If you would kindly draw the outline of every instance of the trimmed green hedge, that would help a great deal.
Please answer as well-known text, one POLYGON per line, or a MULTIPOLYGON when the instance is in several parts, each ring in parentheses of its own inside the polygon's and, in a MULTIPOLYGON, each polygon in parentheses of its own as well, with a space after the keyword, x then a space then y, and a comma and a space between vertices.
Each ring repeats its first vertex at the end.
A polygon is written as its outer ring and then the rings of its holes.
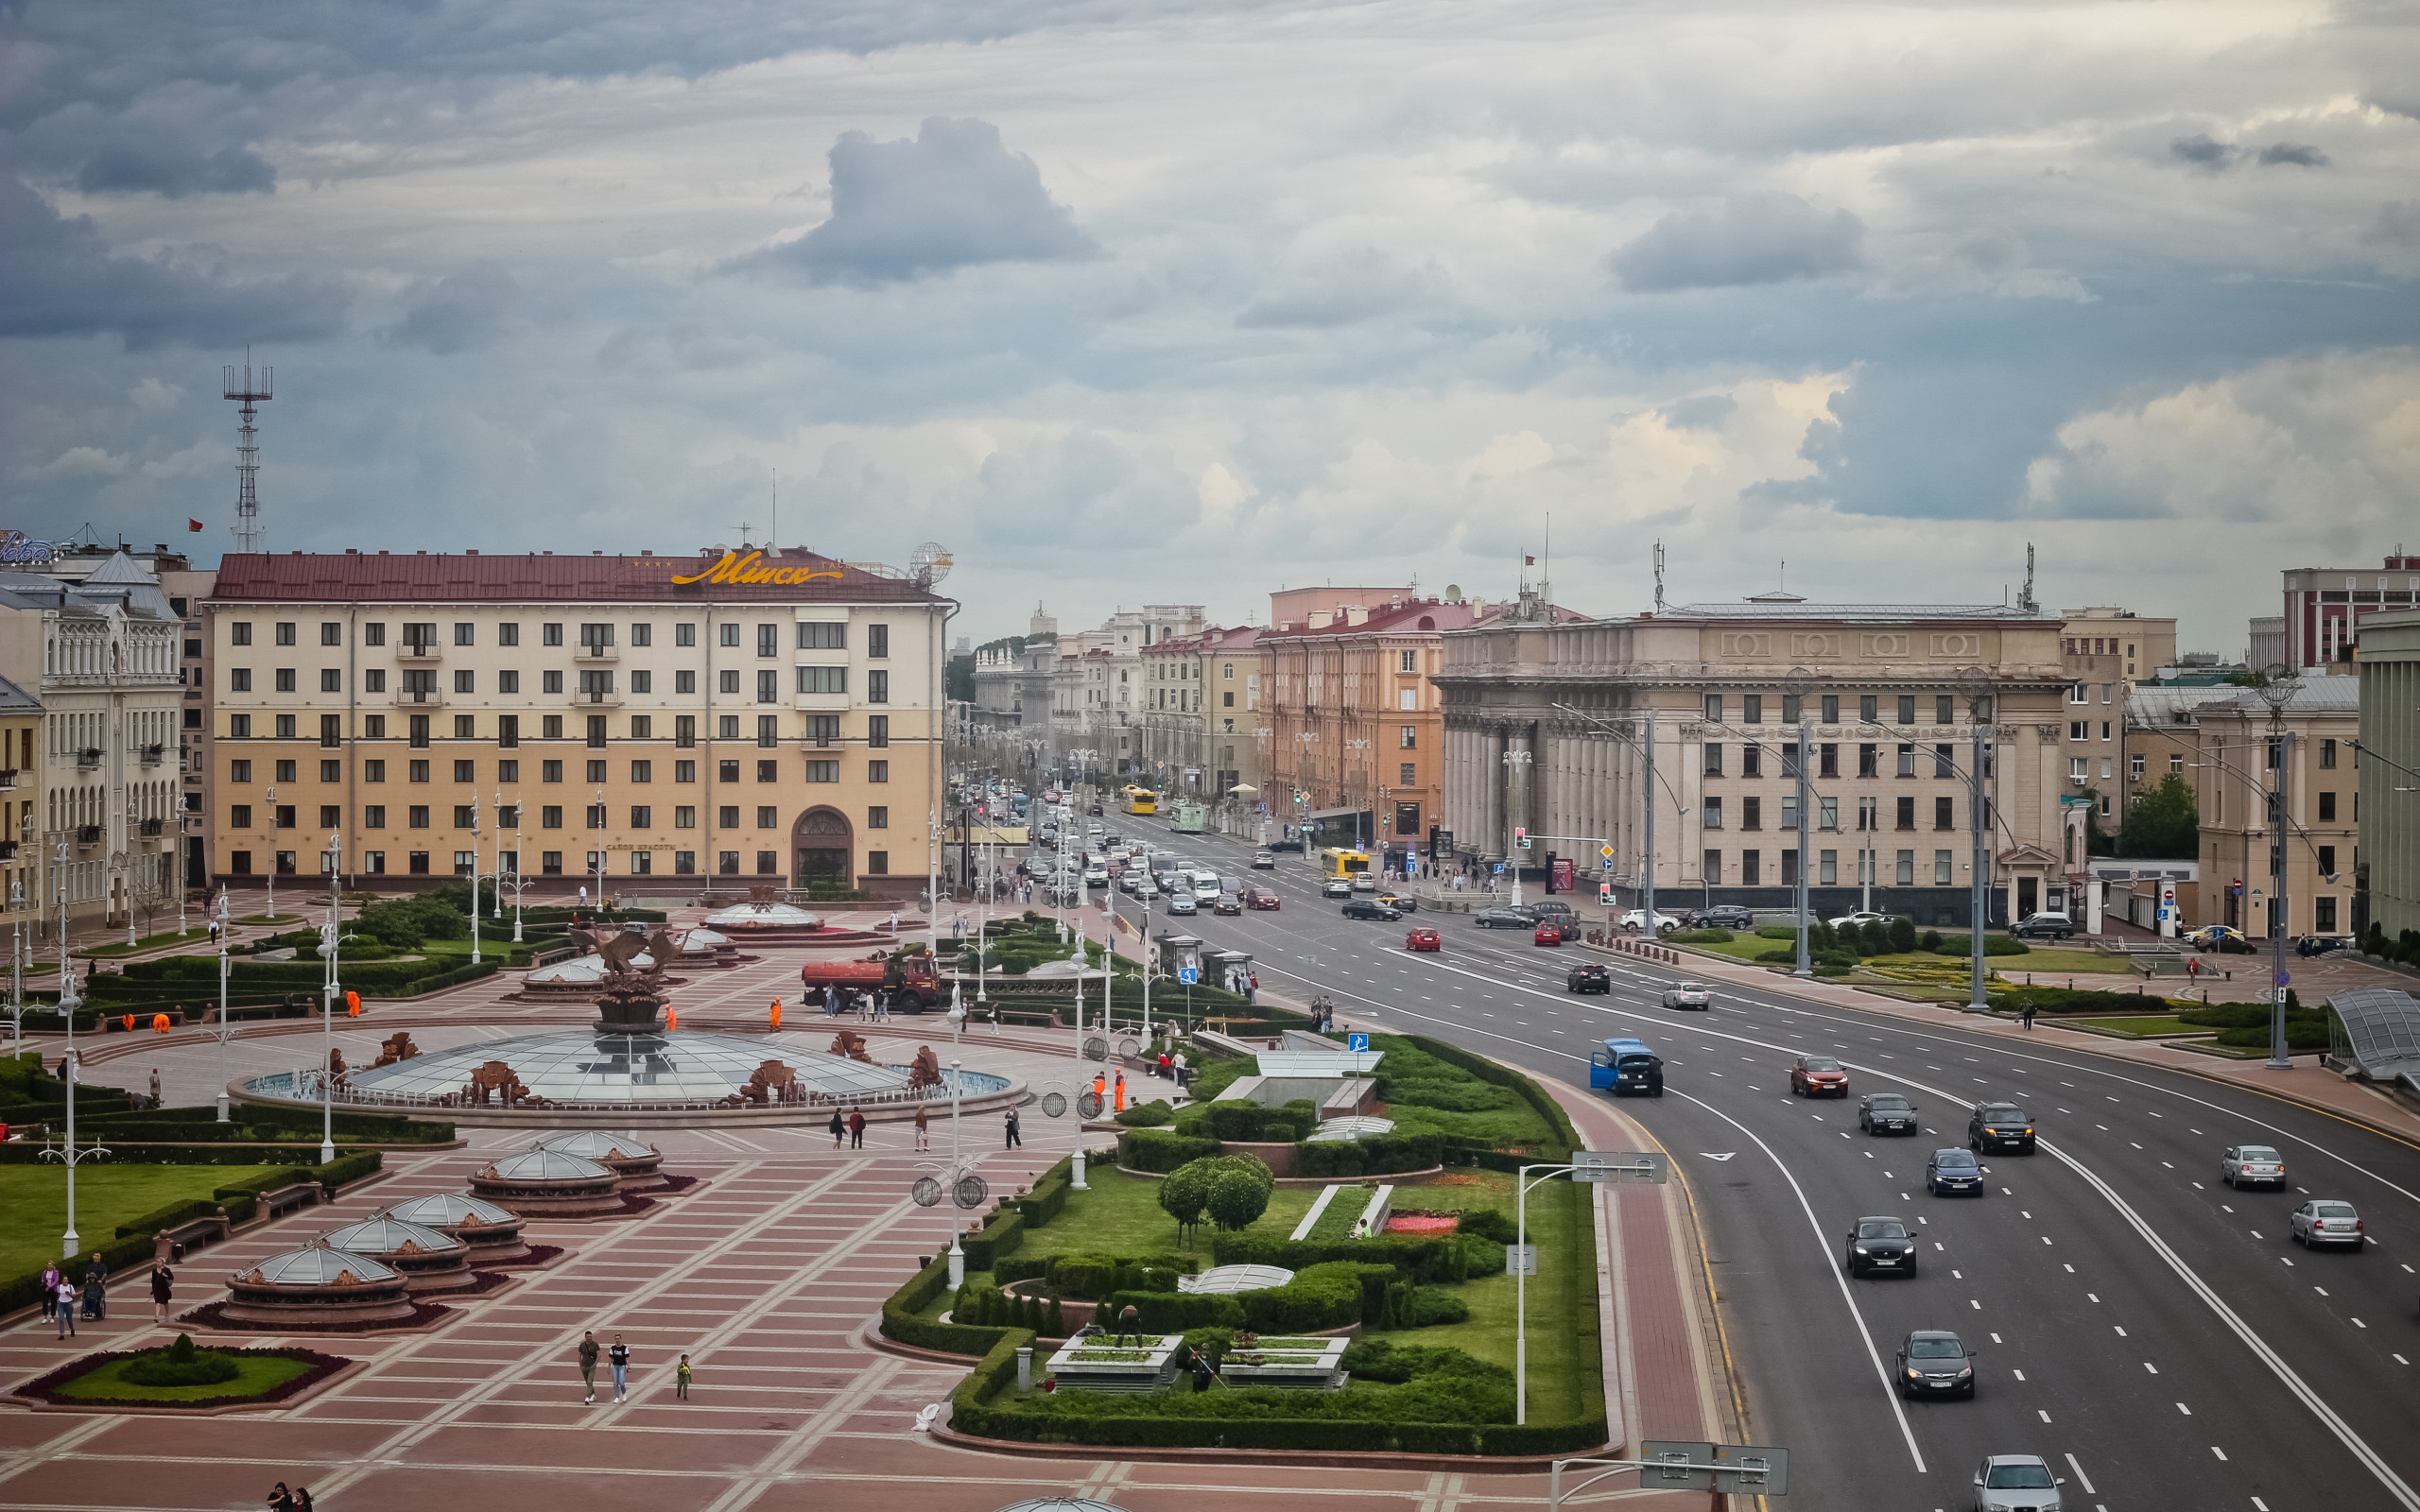
POLYGON ((2042 1015, 2102 1014, 2154 1010, 2170 1011, 2175 1005, 2163 996, 2152 992, 2120 992, 2103 989, 2073 989, 2049 986, 2010 987, 1990 991, 1986 999, 1991 1008, 2015 1013, 2030 1005, 2042 1015))
POLYGON ((880 1330, 885 1336, 910 1347, 960 1354, 978 1355, 994 1349, 1006 1333, 1018 1333, 1029 1342, 1033 1334, 1026 1331, 952 1323, 946 1324, 918 1316, 919 1311, 948 1288, 948 1263, 945 1256, 938 1257, 884 1302, 880 1330))
POLYGON ((1193 1160, 1219 1153, 1219 1141, 1146 1129, 1120 1135, 1118 1163, 1132 1170, 1160 1174, 1170 1173, 1193 1160))
POLYGON ((1436 1237, 1381 1236, 1361 1240, 1321 1241, 1282 1239, 1248 1231, 1218 1234, 1213 1243, 1213 1263, 1219 1265, 1249 1263, 1271 1265, 1300 1272, 1321 1263, 1342 1261, 1387 1265, 1412 1280, 1426 1283, 1460 1281, 1469 1274, 1469 1252, 1475 1242, 1456 1236, 1436 1237))
POLYGON ((1580 1139, 1568 1116, 1560 1104, 1531 1078, 1454 1045, 1424 1036, 1415 1035, 1400 1037, 1425 1054, 1465 1070, 1479 1080, 1511 1089, 1544 1118, 1561 1148, 1542 1153, 1557 1160, 1581 1144, 1580 1139))
POLYGON ((1445 1137, 1431 1133, 1368 1135, 1357 1141, 1304 1143, 1297 1145, 1296 1175, 1303 1177, 1379 1175, 1428 1170, 1443 1163, 1445 1137))
POLYGON ((1306 1138, 1319 1122, 1316 1105, 1307 1099, 1297 1099, 1276 1108, 1242 1100, 1196 1103, 1176 1118, 1176 1134, 1189 1138, 1238 1143, 1293 1143, 1306 1138))

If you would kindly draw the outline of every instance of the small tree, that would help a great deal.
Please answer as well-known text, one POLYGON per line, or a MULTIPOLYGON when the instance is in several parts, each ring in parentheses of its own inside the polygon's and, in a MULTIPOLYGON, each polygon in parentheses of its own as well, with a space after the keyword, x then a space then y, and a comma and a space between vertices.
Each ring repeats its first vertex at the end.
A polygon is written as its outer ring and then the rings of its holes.
POLYGON ((2181 773, 2170 773, 2130 803, 2115 847, 2119 857, 2152 859, 2186 859, 2198 855, 2198 797, 2181 773))
POLYGON ((1917 948, 1917 934, 1911 919, 1901 916, 1893 918, 1889 926, 1890 944, 1894 954, 1907 954, 1912 952, 1917 948))
POLYGON ((1181 1240, 1188 1241, 1209 1201, 1214 1172, 1209 1158, 1187 1162, 1162 1181, 1158 1196, 1159 1205, 1178 1223, 1181 1240))
POLYGON ((1222 1229, 1234 1231, 1245 1228, 1261 1217, 1268 1208, 1270 1189, 1246 1171, 1229 1170, 1219 1175, 1210 1187, 1207 1208, 1210 1217, 1222 1229))

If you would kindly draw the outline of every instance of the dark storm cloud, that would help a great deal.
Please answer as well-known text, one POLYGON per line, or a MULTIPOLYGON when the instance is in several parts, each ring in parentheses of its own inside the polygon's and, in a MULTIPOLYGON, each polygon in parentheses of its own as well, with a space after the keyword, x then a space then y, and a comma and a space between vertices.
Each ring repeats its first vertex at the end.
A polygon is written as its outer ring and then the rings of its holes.
POLYGON ((389 343, 422 347, 441 356, 485 345, 499 335, 520 303, 521 288, 510 272, 497 265, 484 264, 418 287, 408 300, 402 319, 381 333, 389 343))
POLYGON ((2204 133, 2172 140, 2169 149, 2172 156, 2197 168, 2208 171, 2219 171, 2229 165, 2238 153, 2238 149, 2231 145, 2220 142, 2204 133))
POLYGON ((2323 167, 2330 165, 2331 160, 2323 150, 2314 146, 2283 142, 2278 142, 2262 150, 2256 159, 2261 166, 2292 165, 2310 167, 2323 167))
POLYGON ((1861 266, 1862 222, 1846 209, 1826 213, 1791 194, 1764 190, 1732 197, 1718 206, 1667 215, 1646 232, 1611 254, 1611 266, 1626 289, 1641 292, 1769 284, 1823 277, 1861 266))
POLYGON ((1007 150, 995 127, 979 119, 925 118, 916 139, 878 142, 862 132, 846 132, 830 150, 832 215, 805 235, 748 259, 750 266, 802 271, 815 282, 870 285, 915 279, 965 266, 999 262, 1079 260, 1099 255, 1098 246, 1077 227, 1071 211, 1051 198, 1031 158, 1007 150))
POLYGON ((337 284, 298 276, 256 283, 234 280, 221 267, 170 260, 112 255, 89 215, 67 220, 21 180, 0 180, 0 336, 63 336, 117 335, 130 350, 172 343, 235 344, 250 340, 307 340, 337 333, 349 296, 337 284))
POLYGON ((164 136, 121 138, 105 144, 83 162, 76 176, 76 188, 86 194, 149 192, 174 198, 192 194, 275 192, 275 172, 268 163, 247 148, 231 146, 210 153, 164 136))

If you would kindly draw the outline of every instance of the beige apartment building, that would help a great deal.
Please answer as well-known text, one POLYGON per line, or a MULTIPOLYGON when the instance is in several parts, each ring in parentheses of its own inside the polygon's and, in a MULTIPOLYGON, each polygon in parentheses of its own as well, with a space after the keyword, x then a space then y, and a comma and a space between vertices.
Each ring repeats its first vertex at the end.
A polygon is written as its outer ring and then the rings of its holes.
POLYGON ((1258 718, 1260 688, 1258 627, 1210 627, 1194 634, 1165 639, 1146 648, 1142 654, 1141 772, 1178 796, 1217 799, 1240 784, 1258 787, 1258 747, 1265 739, 1258 718))
POLYGON ((1443 813, 1462 862, 1487 869, 1512 853, 1531 876, 1553 855, 1575 861, 1574 886, 1609 882, 1630 895, 1646 876, 1646 804, 1655 803, 1654 875, 1661 906, 1731 902, 1766 910, 1789 907, 1805 855, 1813 907, 1830 915, 1871 904, 1930 924, 1962 925, 1970 919, 1972 767, 1977 723, 1986 724, 1987 894, 1995 920, 2066 906, 2087 878, 2081 813, 2073 813, 2061 620, 2009 605, 1826 605, 1772 593, 1739 603, 1693 603, 1621 618, 1550 625, 1542 615, 1510 617, 1443 637, 1443 813), (1809 724, 1808 810, 1800 813, 1797 730, 1809 724), (1645 770, 1651 714, 1655 773, 1651 790, 1645 770), (1512 845, 1514 828, 1534 837, 1526 851, 1512 845))
POLYGON ((954 606, 918 576, 803 551, 741 548, 686 555, 229 555, 209 598, 213 860, 224 881, 320 873, 332 840, 345 876, 372 887, 501 869, 560 893, 601 878, 614 894, 785 887, 859 888, 882 897, 915 897, 925 885, 939 787, 943 633, 954 606))

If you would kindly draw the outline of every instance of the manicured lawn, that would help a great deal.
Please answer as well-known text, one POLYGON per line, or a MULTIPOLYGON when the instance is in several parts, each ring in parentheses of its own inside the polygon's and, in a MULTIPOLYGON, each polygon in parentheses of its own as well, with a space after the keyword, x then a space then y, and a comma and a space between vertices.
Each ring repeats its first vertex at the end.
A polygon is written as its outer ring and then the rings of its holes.
MULTIPOLYGON (((79 1165, 77 1175, 77 1225, 85 1253, 114 1241, 116 1226, 182 1199, 206 1197, 215 1190, 268 1168, 262 1166, 212 1165, 208 1166, 112 1165, 105 1159, 79 1165)), ((60 1258, 60 1236, 66 1226, 65 1172, 54 1163, 0 1166, 0 1278, 38 1271, 47 1261, 60 1258)))
MULTIPOLYGON (((2034 973, 2037 982, 2047 984, 2055 976, 2063 986, 2065 975, 2128 975, 2128 965, 2118 957, 2102 956, 2092 951, 2030 946, 2026 954, 1986 956, 1987 968, 2022 986, 2027 972, 2034 973)), ((1752 963, 1766 951, 1792 949, 1791 940, 1739 935, 1729 944, 1688 945, 1678 949, 1703 951, 1752 963)), ((1962 970, 1970 957, 1962 954, 1946 955, 1921 952, 1868 957, 1870 965, 1935 966, 1962 970)))
POLYGON ((128 955, 146 950, 180 943, 193 944, 198 941, 206 945, 208 938, 208 923, 197 917, 189 917, 189 930, 182 936, 174 929, 142 937, 131 948, 123 941, 90 949, 78 949, 74 954, 78 955, 109 958, 128 955))
POLYGON ((2177 1017, 2161 1015, 2072 1018, 2037 1017, 2037 1023, 2073 1024, 2135 1037, 2216 1032, 2206 1026, 2188 1024, 2177 1017))
MULTIPOLYGON (((1090 1253, 1130 1256, 1188 1253, 1186 1246, 1179 1242, 1175 1221, 1157 1206, 1160 1181, 1121 1174, 1114 1166, 1087 1164, 1088 1192, 1073 1194, 1060 1215, 1046 1227, 1027 1229, 1018 1256, 1090 1253)), ((1273 1194, 1267 1211, 1249 1231, 1285 1238, 1317 1198, 1317 1189, 1280 1187, 1273 1194)), ((1214 1230, 1205 1221, 1189 1250, 1207 1263, 1214 1230)))
POLYGON ((134 1384, 119 1378, 130 1360, 112 1361, 59 1388, 63 1395, 94 1400, 191 1400, 258 1396, 314 1368, 314 1362, 302 1358, 236 1356, 239 1374, 233 1380, 189 1386, 160 1386, 134 1384))

